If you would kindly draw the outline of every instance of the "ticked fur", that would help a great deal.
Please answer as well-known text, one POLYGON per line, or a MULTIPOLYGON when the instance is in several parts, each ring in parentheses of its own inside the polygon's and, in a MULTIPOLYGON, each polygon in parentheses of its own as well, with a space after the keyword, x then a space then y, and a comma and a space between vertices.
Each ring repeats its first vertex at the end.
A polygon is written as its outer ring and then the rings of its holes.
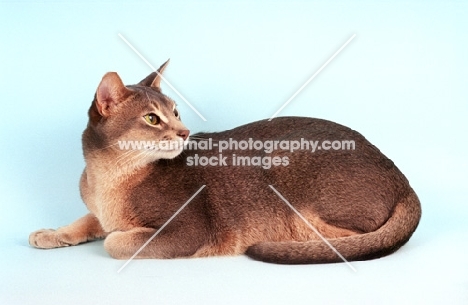
MULTIPOLYGON (((104 245, 111 256, 120 259, 130 258, 203 184, 204 189, 138 254, 137 258, 168 258, 247 254, 253 258, 269 262, 292 264, 337 262, 341 259, 320 239, 316 233, 276 195, 268 185, 274 186, 347 260, 360 260, 376 258, 392 253, 406 242, 417 227, 421 214, 419 200, 404 176, 393 163, 356 131, 335 123, 313 118, 285 117, 255 122, 222 132, 195 134, 191 139, 199 142, 209 138, 214 142, 231 139, 240 141, 252 138, 259 141, 276 140, 354 140, 356 147, 353 151, 293 151, 275 150, 269 154, 253 150, 241 151, 244 157, 276 157, 289 159, 287 166, 273 166, 268 169, 257 166, 235 166, 231 163, 219 166, 193 166, 186 161, 195 156, 215 157, 220 154, 215 150, 183 150, 180 144, 169 150, 157 149, 164 141, 179 144, 188 139, 190 132, 182 123, 174 101, 160 92, 161 74, 167 66, 167 62, 135 86, 125 86, 118 75, 112 72, 106 74, 99 85, 93 102, 89 110, 89 123, 83 134, 83 148, 86 164, 80 183, 81 196, 89 211, 88 215, 67 226, 54 230, 40 230, 30 234, 30 244, 39 248, 52 248, 73 245, 99 238, 106 238, 104 245), (152 141, 151 147, 123 150, 118 141, 152 141)), ((240 152, 228 149, 223 155, 232 156, 240 152)))

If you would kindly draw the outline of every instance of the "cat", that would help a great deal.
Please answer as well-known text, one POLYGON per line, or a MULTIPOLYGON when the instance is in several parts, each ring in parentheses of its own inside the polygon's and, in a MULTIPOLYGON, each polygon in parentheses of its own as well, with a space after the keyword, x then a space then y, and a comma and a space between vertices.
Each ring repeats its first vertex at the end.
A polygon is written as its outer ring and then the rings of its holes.
POLYGON ((86 165, 80 181, 80 194, 90 213, 68 225, 55 230, 45 229, 30 233, 29 242, 34 247, 47 249, 74 245, 105 237, 104 247, 112 258, 128 259, 140 250, 136 258, 173 258, 244 254, 259 261, 283 264, 332 263, 343 261, 320 237, 324 238, 348 261, 374 259, 393 253, 409 240, 418 225, 421 215, 421 206, 416 194, 405 177, 393 163, 359 133, 349 128, 327 120, 302 117, 282 117, 250 123, 227 131, 211 133, 199 133, 190 137, 190 132, 181 121, 175 102, 161 92, 160 83, 168 61, 136 85, 125 86, 116 72, 109 72, 102 78, 88 113, 89 121, 82 135, 82 144, 86 165), (124 141, 146 141, 150 143, 141 149, 121 149, 124 141), (331 145, 337 147, 345 140, 350 149, 331 149, 331 145), (179 144, 162 150, 164 143, 179 144), (313 143, 323 143, 318 149, 311 149, 313 143), (185 149, 182 143, 193 145, 185 149), (298 215, 286 202, 298 210, 298 215), (185 202, 185 208, 178 211, 185 202))

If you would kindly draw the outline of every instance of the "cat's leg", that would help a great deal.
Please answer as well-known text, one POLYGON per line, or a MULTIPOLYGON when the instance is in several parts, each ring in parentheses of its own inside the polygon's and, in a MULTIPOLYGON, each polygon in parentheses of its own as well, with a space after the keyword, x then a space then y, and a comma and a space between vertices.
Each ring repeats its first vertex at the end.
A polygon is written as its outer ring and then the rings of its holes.
POLYGON ((30 245, 37 248, 48 249, 69 246, 105 237, 107 234, 103 230, 97 218, 91 213, 90 213, 79 219, 67 226, 62 227, 56 230, 50 229, 44 229, 36 231, 30 234, 29 239, 30 245))
POLYGON ((154 234, 158 231, 152 228, 137 227, 127 231, 118 231, 110 233, 105 240, 104 245, 106 250, 113 258, 120 259, 128 259, 134 255, 137 251, 140 251, 136 257, 141 259, 148 258, 158 258, 162 259, 166 258, 187 257, 193 256, 203 243, 197 236, 189 236, 183 232, 178 232, 168 233, 163 231, 154 237, 154 234), (144 244, 151 239, 147 245, 144 244))

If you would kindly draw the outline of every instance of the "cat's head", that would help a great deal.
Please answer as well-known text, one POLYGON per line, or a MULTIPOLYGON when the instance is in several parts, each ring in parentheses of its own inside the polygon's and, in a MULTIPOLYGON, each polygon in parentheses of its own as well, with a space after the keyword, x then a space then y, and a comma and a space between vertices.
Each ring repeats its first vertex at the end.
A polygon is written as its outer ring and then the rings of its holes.
POLYGON ((89 110, 89 123, 83 135, 83 146, 85 157, 96 152, 110 152, 115 157, 128 160, 132 157, 134 162, 140 165, 160 159, 172 159, 181 153, 183 149, 183 142, 188 139, 189 131, 181 122, 179 113, 173 100, 161 93, 160 85, 162 78, 162 74, 168 63, 168 60, 157 71, 152 73, 136 85, 125 86, 116 72, 110 72, 105 74, 97 89, 93 102, 89 110))

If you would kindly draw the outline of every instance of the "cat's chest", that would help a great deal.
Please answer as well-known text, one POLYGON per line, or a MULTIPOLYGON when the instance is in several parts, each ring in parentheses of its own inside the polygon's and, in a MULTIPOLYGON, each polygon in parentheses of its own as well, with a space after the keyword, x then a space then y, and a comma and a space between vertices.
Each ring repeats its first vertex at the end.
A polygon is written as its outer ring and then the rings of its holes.
POLYGON ((126 201, 128 188, 129 188, 125 181, 114 180, 114 181, 108 178, 104 179, 98 175, 93 175, 93 173, 87 173, 85 169, 81 180, 80 187, 83 200, 87 207, 99 220, 101 225, 106 232, 121 231, 128 230, 135 227, 134 218, 128 210, 128 204, 126 201))

